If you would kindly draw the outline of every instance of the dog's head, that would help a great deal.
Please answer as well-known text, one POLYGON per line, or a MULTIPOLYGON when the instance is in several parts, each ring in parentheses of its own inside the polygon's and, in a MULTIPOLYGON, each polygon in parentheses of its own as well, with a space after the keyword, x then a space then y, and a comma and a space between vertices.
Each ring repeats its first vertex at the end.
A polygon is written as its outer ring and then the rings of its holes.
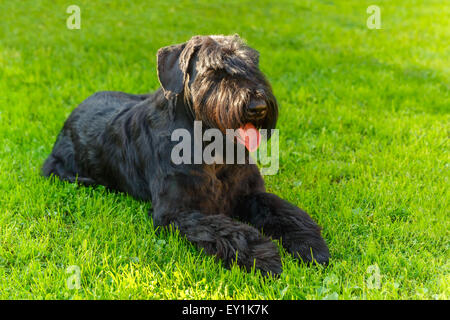
POLYGON ((207 127, 220 129, 224 134, 226 129, 240 129, 245 131, 251 129, 275 129, 278 113, 278 106, 269 83, 259 69, 259 52, 245 45, 238 35, 232 36, 195 36, 185 43, 162 48, 157 52, 158 77, 167 99, 182 95, 193 114, 196 120, 201 120, 207 127))

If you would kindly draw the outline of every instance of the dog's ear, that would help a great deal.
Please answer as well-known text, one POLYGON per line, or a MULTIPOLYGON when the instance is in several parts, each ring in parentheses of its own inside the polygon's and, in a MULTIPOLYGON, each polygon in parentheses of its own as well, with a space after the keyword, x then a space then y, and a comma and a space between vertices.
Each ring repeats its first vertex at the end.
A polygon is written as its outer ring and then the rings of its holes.
POLYGON ((194 53, 197 46, 197 41, 192 41, 195 39, 191 39, 189 42, 181 44, 164 47, 158 50, 157 55, 157 66, 158 78, 163 89, 165 97, 168 98, 180 94, 183 90, 185 82, 187 78, 187 72, 191 58, 194 53))

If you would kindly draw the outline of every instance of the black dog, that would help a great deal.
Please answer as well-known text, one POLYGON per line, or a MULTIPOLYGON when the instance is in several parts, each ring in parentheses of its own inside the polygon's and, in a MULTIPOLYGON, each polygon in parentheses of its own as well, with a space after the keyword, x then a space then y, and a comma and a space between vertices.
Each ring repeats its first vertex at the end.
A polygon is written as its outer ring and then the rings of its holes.
POLYGON ((99 92, 86 99, 67 119, 50 155, 43 166, 43 176, 56 175, 62 180, 90 185, 96 184, 127 193, 137 198, 152 202, 152 215, 155 226, 173 225, 188 239, 206 252, 222 259, 228 267, 235 261, 249 270, 254 266, 264 273, 281 273, 282 267, 280 256, 276 246, 267 236, 281 240, 287 251, 306 262, 328 263, 329 251, 320 233, 320 227, 302 210, 273 194, 266 193, 263 179, 255 164, 174 164, 171 160, 171 151, 176 143, 170 140, 173 130, 183 128, 193 134, 194 120, 200 120, 205 128, 216 128, 222 131, 247 127, 270 129, 275 128, 278 112, 277 103, 270 86, 258 67, 259 53, 246 45, 236 36, 196 36, 185 43, 163 48, 157 52, 158 77, 162 87, 153 94, 135 95, 118 92, 99 92))

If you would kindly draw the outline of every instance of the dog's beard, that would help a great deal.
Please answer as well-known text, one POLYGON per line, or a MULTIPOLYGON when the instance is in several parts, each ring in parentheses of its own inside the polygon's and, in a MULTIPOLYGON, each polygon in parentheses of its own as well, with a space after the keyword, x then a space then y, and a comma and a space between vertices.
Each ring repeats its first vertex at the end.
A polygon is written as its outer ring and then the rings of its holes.
POLYGON ((223 106, 217 106, 214 108, 211 106, 198 106, 191 109, 194 119, 202 122, 206 128, 214 128, 219 129, 222 133, 226 135, 228 130, 234 131, 236 140, 234 141, 245 146, 248 151, 253 152, 258 149, 262 141, 260 129, 268 130, 268 134, 267 138, 270 138, 270 130, 274 128, 275 126, 277 115, 276 109, 269 109, 267 117, 256 119, 248 118, 244 116, 245 112, 240 108, 228 106, 228 108, 224 108, 223 106), (198 111, 202 109, 202 113, 198 111))

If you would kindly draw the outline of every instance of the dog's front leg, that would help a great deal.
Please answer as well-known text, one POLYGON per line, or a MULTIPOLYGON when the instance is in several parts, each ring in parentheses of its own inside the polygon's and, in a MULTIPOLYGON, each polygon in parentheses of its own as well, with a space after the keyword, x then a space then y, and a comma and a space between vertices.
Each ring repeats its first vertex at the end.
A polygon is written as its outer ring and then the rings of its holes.
POLYGON ((283 247, 290 253, 306 262, 311 262, 314 260, 322 264, 327 264, 329 259, 329 250, 320 232, 321 228, 314 222, 308 214, 299 208, 273 194, 267 193, 259 193, 242 197, 236 206, 234 214, 240 219, 250 223, 259 229, 262 229, 265 234, 274 238, 281 239, 283 247))
POLYGON ((269 273, 277 274, 281 273, 282 269, 281 260, 277 246, 267 237, 263 236, 258 230, 246 224, 237 222, 222 214, 212 215, 205 215, 198 211, 178 211, 158 212, 156 209, 153 213, 155 224, 163 226, 172 225, 178 229, 188 240, 204 250, 206 254, 214 255, 218 258, 224 261, 226 267, 230 267, 235 262, 249 271, 254 266, 258 269, 265 275, 269 273))

